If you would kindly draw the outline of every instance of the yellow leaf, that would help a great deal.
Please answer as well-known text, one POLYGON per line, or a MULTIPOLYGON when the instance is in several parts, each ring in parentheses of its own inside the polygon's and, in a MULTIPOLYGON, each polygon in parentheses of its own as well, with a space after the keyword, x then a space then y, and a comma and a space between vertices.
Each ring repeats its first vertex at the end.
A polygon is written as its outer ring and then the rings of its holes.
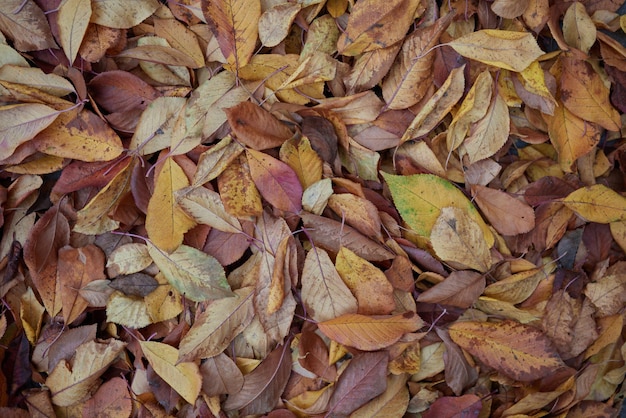
POLYGON ((68 59, 70 64, 74 63, 80 46, 85 35, 92 13, 91 0, 63 0, 58 9, 57 19, 59 36, 61 45, 68 59))
POLYGON ((195 188, 191 187, 179 190, 176 194, 179 206, 192 218, 198 223, 208 225, 221 231, 233 233, 238 233, 242 231, 242 227, 238 219, 227 212, 218 193, 202 187, 195 188))
POLYGON ((143 298, 132 296, 128 296, 119 291, 115 291, 110 296, 106 304, 106 310, 107 322, 115 323, 133 329, 138 329, 143 328, 153 323, 148 311, 146 304, 143 298))
POLYGON ((61 360, 48 376, 44 384, 50 389, 52 403, 58 406, 67 407, 88 399, 91 395, 91 391, 98 382, 98 380, 125 347, 127 343, 112 339, 105 343, 91 341, 81 344, 76 350, 70 362, 66 360, 61 360))
POLYGON ((393 287, 383 272, 378 268, 345 247, 341 247, 336 258, 336 267, 337 271, 347 286, 355 296, 358 302, 358 313, 366 315, 381 315, 391 313, 395 308, 395 304, 393 296, 393 287))
POLYGON ((178 357, 178 350, 170 345, 162 343, 150 341, 141 341, 140 346, 146 358, 156 373, 158 375, 190 404, 193 405, 199 395, 202 384, 202 377, 197 364, 190 362, 177 363, 178 357))
POLYGON ((171 143, 171 138, 178 118, 184 108, 186 101, 184 98, 176 97, 159 97, 149 104, 147 108, 142 113, 128 148, 137 151, 142 155, 148 155, 170 147, 171 143))
POLYGON ((239 155, 238 158, 225 168, 218 178, 218 186, 222 200, 226 211, 237 218, 244 219, 260 215, 263 210, 261 198, 260 194, 251 177, 246 155, 239 155))
POLYGON ((147 313, 150 318, 152 323, 156 323, 172 319, 181 313, 183 309, 183 302, 181 294, 171 286, 163 274, 158 273, 155 277, 159 284, 158 288, 144 297, 147 313))
POLYGON ((280 159, 292 168, 298 177, 303 188, 307 188, 316 182, 322 179, 323 166, 323 162, 319 155, 314 151, 308 138, 304 137, 297 138, 293 137, 284 142, 280 149, 280 159))
POLYGON ((76 92, 74 86, 66 79, 53 73, 44 73, 41 69, 33 67, 24 67, 16 65, 7 64, 0 67, 0 80, 34 87, 48 94, 59 97, 63 97, 76 92))
POLYGON ((31 287, 28 287, 25 293, 20 296, 20 318, 22 326, 29 342, 33 345, 35 345, 39 337, 43 320, 43 316, 45 309, 39 302, 31 287))
POLYGON ((0 107, 0 159, 4 159, 10 156, 18 146, 31 139, 55 121, 59 113, 49 106, 37 103, 32 103, 28 104, 19 104, 0 107))
POLYGON ((343 219, 350 225, 365 235, 371 238, 375 238, 382 242, 384 241, 381 229, 381 220, 378 212, 378 208, 370 201, 364 198, 355 195, 351 193, 340 193, 331 195, 328 201, 328 205, 337 215, 343 219))
POLYGON ((193 187, 201 186, 217 177, 243 152, 244 148, 232 140, 232 138, 229 134, 209 149, 201 154, 199 159, 193 181, 193 187))
POLYGON ((277 90, 300 88, 301 86, 333 80, 336 74, 337 61, 332 58, 329 54, 316 52, 305 58, 289 77, 279 86, 277 90))
POLYGON ((484 295, 513 304, 517 304, 522 302, 528 298, 535 290, 540 281, 546 279, 547 273, 540 269, 532 269, 517 273, 491 284, 485 288, 484 295))
POLYGON ((403 39, 413 20, 419 1, 413 0, 395 0, 389 1, 366 0, 355 3, 349 15, 347 26, 338 40, 338 49, 340 54, 348 56, 355 56, 365 52, 374 50, 389 46, 403 39))
MULTIPOLYGON (((422 99, 430 87, 433 74, 432 67, 436 55, 431 49, 439 42, 439 37, 452 21, 454 14, 450 13, 439 19, 432 25, 420 28, 408 35, 403 43, 398 57, 392 66, 382 85, 383 98, 390 109, 404 109, 416 104, 422 99)), ((380 2, 379 4, 385 4, 389 2, 380 2)), ((402 13, 411 13, 406 10, 402 13)))
POLYGON ((553 373, 564 365, 548 338, 536 328, 511 321, 507 321, 496 323, 467 321, 469 322, 456 322, 449 327, 450 336, 454 342, 489 366, 518 381, 527 382, 539 379, 553 373))
POLYGON ((201 48, 196 35, 192 30, 175 19, 164 19, 154 18, 154 26, 155 34, 160 37, 166 39, 171 46, 187 55, 194 60, 197 65, 192 68, 199 68, 205 66, 204 54, 201 48))
POLYGON ((423 136, 430 132, 450 111, 462 96, 464 91, 465 80, 464 73, 465 65, 452 70, 443 84, 419 111, 409 126, 404 133, 400 141, 402 143, 414 138, 418 138, 423 136))
POLYGON ((493 79, 491 75, 487 70, 479 74, 467 95, 463 101, 459 110, 455 115, 449 127, 446 140, 447 146, 450 152, 459 147, 469 131, 471 124, 475 123, 482 119, 486 114, 492 100, 493 83, 493 79))
POLYGON ((553 116, 542 115, 547 122, 550 141, 554 146, 558 154, 559 165, 564 172, 572 172, 572 166, 577 159, 589 153, 597 144, 600 140, 601 134, 600 130, 597 125, 587 122, 574 114, 565 107, 561 105, 556 108, 553 116))
POLYGON ((176 204, 175 192, 189 185, 189 181, 182 168, 170 157, 158 161, 155 176, 155 185, 154 192, 149 201, 146 217, 145 227, 150 239, 157 247, 166 252, 172 252, 182 244, 184 233, 194 226, 195 222, 176 204))
POLYGON ((219 46, 228 63, 235 68, 237 74, 239 69, 247 65, 256 48, 256 42, 258 38, 258 24, 261 14, 261 4, 259 0, 214 0, 206 3, 203 12, 213 31, 218 41, 219 46))
POLYGON ((98 161, 109 161, 119 156, 124 150, 120 138, 114 130, 93 112, 84 109, 80 111, 76 110, 63 112, 51 125, 37 135, 34 141, 35 145, 38 150, 47 154, 89 162, 98 161))
POLYGON ((138 272, 148 267, 153 262, 148 252, 148 247, 142 243, 128 243, 118 247, 109 254, 106 265, 108 276, 113 278, 119 275, 138 272))
POLYGON ((626 220, 626 197, 623 196, 605 186, 600 184, 581 188, 571 193, 566 197, 562 201, 567 207, 586 220, 590 222, 607 223, 626 220))
POLYGON ((486 29, 478 31, 472 32, 448 43, 453 49, 463 56, 487 64, 517 72, 521 72, 544 53, 539 47, 532 33, 490 29, 486 29))
POLYGON ((407 312, 400 315, 380 317, 374 317, 356 314, 348 314, 326 321, 318 323, 319 330, 333 341, 365 351, 372 351, 382 349, 391 345, 400 339, 404 334, 415 331, 425 324, 415 312, 407 312))
POLYGON ((438 257, 455 268, 461 269, 470 268, 484 273, 492 266, 492 260, 490 251, 480 227, 464 210, 454 207, 443 207, 431 231, 430 238, 433 248, 438 257))
POLYGON ((408 176, 398 176, 382 173, 383 177, 389 186, 395 204, 405 222, 418 234, 423 237, 429 237, 432 229, 441 213, 443 207, 455 207, 463 210, 469 215, 471 219, 479 225, 481 229, 488 248, 492 246, 495 240, 489 228, 485 223, 476 209, 467 198, 456 186, 444 179, 433 175, 423 174, 408 176))

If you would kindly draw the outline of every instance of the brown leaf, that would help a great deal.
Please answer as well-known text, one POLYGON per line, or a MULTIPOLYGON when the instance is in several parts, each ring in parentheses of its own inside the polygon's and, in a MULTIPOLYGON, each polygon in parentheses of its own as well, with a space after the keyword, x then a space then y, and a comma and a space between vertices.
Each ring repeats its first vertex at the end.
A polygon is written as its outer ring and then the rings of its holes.
POLYGON ((339 38, 338 47, 340 55, 355 56, 365 52, 371 51, 389 46, 403 39, 412 22, 415 11, 419 3, 413 0, 396 0, 382 3, 375 0, 366 0, 356 4, 350 13, 346 29, 339 38))
POLYGON ((435 303, 456 306, 463 308, 469 308, 477 299, 482 294, 485 287, 485 278, 483 274, 468 270, 454 271, 444 280, 419 295, 417 299, 418 302, 435 303))
POLYGON ((387 384, 385 377, 387 372, 388 356, 386 352, 380 351, 381 352, 365 353, 359 354, 352 359, 341 375, 338 381, 329 403, 329 408, 327 414, 334 416, 346 416, 361 406, 366 402, 384 392, 387 384))
POLYGON ((284 124, 278 120, 270 113, 261 107, 248 101, 246 101, 225 110, 229 124, 235 137, 244 144, 256 150, 263 150, 280 146, 288 139, 293 136, 293 132, 284 124))
POLYGON ((24 260, 30 271, 33 281, 46 309, 50 315, 56 315, 62 308, 61 296, 58 292, 57 276, 58 254, 59 249, 69 244, 70 231, 68 221, 58 206, 52 206, 39 220, 30 232, 30 237, 24 246, 24 260))
POLYGON ((304 223, 304 227, 309 229, 308 235, 314 244, 333 252, 337 253, 343 245, 363 258, 370 261, 379 261, 391 259, 395 256, 383 246, 364 236, 354 229, 339 222, 324 217, 302 212, 300 215, 304 223))
POLYGON ((203 382, 202 391, 209 396, 215 396, 225 394, 233 395, 237 393, 242 389, 244 382, 244 378, 241 372, 237 367, 234 361, 223 353, 221 353, 216 356, 207 359, 200 365, 200 371, 203 377, 203 382))
POLYGON ((6 0, 0 6, 0 28, 4 34, 14 41, 16 49, 20 51, 29 51, 40 50, 57 47, 53 37, 46 17, 43 12, 34 1, 10 0, 6 0))
POLYGON ((479 185, 471 185, 474 200, 485 216, 494 228, 503 235, 516 235, 531 231, 535 226, 535 216, 534 212, 530 206, 508 194, 499 190, 486 187, 479 185))
POLYGON ((279 398, 287 383, 291 368, 291 360, 289 346, 287 343, 274 349, 252 372, 244 376, 244 384, 240 391, 230 395, 222 407, 228 411, 239 410, 243 415, 259 414, 263 414, 272 410, 279 400, 279 398))
POLYGON ((483 407, 482 403, 479 397, 474 394, 467 394, 459 397, 442 397, 437 399, 428 409, 423 415, 424 418, 452 418, 461 417, 467 415, 476 415, 480 413, 483 407))

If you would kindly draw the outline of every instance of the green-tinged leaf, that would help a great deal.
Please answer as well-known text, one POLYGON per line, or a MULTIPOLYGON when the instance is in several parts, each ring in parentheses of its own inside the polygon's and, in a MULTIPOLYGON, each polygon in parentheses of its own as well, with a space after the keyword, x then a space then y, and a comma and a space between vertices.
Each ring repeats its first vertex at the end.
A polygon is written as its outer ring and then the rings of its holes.
POLYGON ((155 263, 173 287, 188 299, 197 302, 233 296, 223 268, 215 258, 192 247, 182 245, 169 255, 149 242, 149 252, 155 263))
POLYGON ((427 238, 441 213, 441 209, 445 207, 454 207, 464 210, 471 219, 478 224, 483 232, 486 243, 489 248, 494 244, 494 236, 476 209, 462 191, 448 181, 434 175, 422 174, 407 176, 399 176, 383 173, 382 175, 389 187, 395 204, 405 222, 419 235, 427 238))

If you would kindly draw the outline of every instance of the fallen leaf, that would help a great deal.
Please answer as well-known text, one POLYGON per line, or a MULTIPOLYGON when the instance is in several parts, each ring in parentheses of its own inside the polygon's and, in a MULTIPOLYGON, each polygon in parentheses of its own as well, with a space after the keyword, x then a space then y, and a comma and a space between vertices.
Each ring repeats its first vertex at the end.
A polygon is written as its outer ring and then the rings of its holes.
POLYGON ((176 250, 168 254, 149 242, 148 249, 151 257, 172 286, 188 299, 198 302, 208 300, 219 299, 233 295, 224 273, 223 267, 212 257, 192 247, 181 245, 176 250))
POLYGON ((178 350, 170 345, 152 341, 140 341, 140 345, 144 355, 157 374, 188 402, 193 405, 199 395, 202 383, 202 378, 200 374, 198 364, 191 362, 177 362, 178 356, 178 350))
POLYGON ((335 265, 338 273, 352 293, 356 297, 358 308, 357 313, 364 315, 382 315, 389 314, 395 309, 395 303, 393 297, 393 287, 382 271, 347 248, 342 246, 337 255, 335 265))
POLYGON ((316 321, 321 322, 335 318, 345 314, 356 313, 358 306, 357 301, 336 270, 327 252, 319 248, 314 248, 307 253, 301 277, 302 290, 300 295, 307 309, 307 314, 316 321))
POLYGON ((290 374, 291 366, 289 351, 289 344, 277 347, 251 372, 244 376, 244 382, 243 386, 239 392, 231 394, 223 405, 223 408, 228 411, 239 410, 243 415, 260 414, 264 414, 273 409, 279 400, 279 398, 285 387, 290 374))
POLYGON ((590 222, 607 223, 618 221, 622 221, 626 219, 626 198, 605 186, 600 184, 581 188, 571 193, 561 201, 578 215, 590 222))
POLYGON ((74 62, 78 54, 79 48, 86 33, 92 12, 91 0, 63 0, 58 8, 57 21, 61 45, 70 63, 74 62))
POLYGON ((89 341, 79 346, 70 362, 63 360, 56 366, 48 376, 45 383, 50 390, 53 404, 60 406, 70 406, 85 400, 89 397, 89 392, 97 382, 100 377, 107 369, 124 348, 126 344, 118 340, 111 339, 104 343, 89 341))
POLYGON ((234 290, 235 297, 220 299, 212 302, 204 312, 197 317, 191 328, 180 343, 178 362, 190 361, 196 358, 209 358, 220 354, 243 329, 248 326, 253 316, 252 287, 234 290))
POLYGON ((440 215, 443 207, 453 207, 463 210, 482 230, 487 247, 490 248, 493 244, 494 240, 493 236, 475 208, 460 190, 451 183, 433 175, 427 175, 399 176, 383 173, 383 177, 389 186, 394 201, 405 222, 418 234, 424 237, 429 237, 432 229, 440 215))
POLYGON ((15 43, 15 48, 20 51, 31 51, 40 50, 57 47, 51 32, 46 16, 36 3, 31 1, 13 0, 9 0, 0 4, 0 27, 5 35, 15 43))
POLYGON ((255 150, 262 150, 281 146, 285 141, 293 136, 293 132, 284 124, 278 120, 270 113, 259 106, 248 101, 246 101, 225 110, 233 134, 239 141, 255 150))
POLYGON ((498 323, 478 322, 456 322, 449 327, 450 336, 454 342, 489 366, 510 377, 520 381, 528 382, 542 378, 562 367, 563 363, 546 336, 536 328, 511 321, 506 321, 498 323))
POLYGON ((484 273, 492 266, 492 260, 490 251, 479 225, 461 209, 453 207, 443 207, 431 231, 430 240, 433 248, 437 256, 445 262, 458 269, 471 268, 484 273))
POLYGON ((129 4, 123 0, 109 0, 107 1, 97 1, 92 4, 93 10, 91 20, 94 23, 113 28, 128 29, 140 23, 154 13, 159 6, 158 0, 146 0, 148 1, 129 4))
POLYGON ((463 36, 448 43, 455 51, 464 56, 486 64, 513 71, 520 72, 522 71, 543 54, 535 39, 531 33, 489 29, 483 29, 463 36))
POLYGON ((146 229, 149 237, 156 247, 170 254, 182 244, 184 233, 194 226, 195 222, 177 205, 175 193, 179 190, 189 186, 189 180, 182 169, 172 157, 165 157, 157 165, 155 176, 155 188, 149 202, 146 217, 146 229))
POLYGON ((0 154, 5 158, 9 156, 22 144, 30 140, 55 121, 60 114, 52 108, 43 104, 34 103, 30 104, 17 104, 4 106, 0 108, 0 122, 3 127, 0 131, 0 154))
POLYGON ((395 0, 385 3, 381 3, 374 0, 367 0, 356 4, 349 16, 347 26, 338 41, 338 52, 343 55, 354 56, 370 51, 389 46, 404 38, 413 19, 418 2, 413 0, 395 0))
POLYGON ((479 185, 472 185, 471 187, 474 200, 492 226, 502 235, 516 235, 531 231, 535 226, 535 214, 532 208, 522 201, 502 191, 479 185))
POLYGON ((405 334, 409 332, 414 332, 425 324, 415 312, 405 312, 407 313, 393 316, 382 316, 376 317, 357 314, 347 314, 322 322, 318 322, 319 329, 329 338, 339 343, 365 351, 373 351, 388 347, 397 341, 405 334))
POLYGON ((261 5, 259 0, 246 1, 242 0, 219 0, 211 1, 203 0, 201 4, 204 15, 218 41, 221 50, 228 63, 235 68, 237 74, 239 69, 247 65, 256 47, 256 42, 258 38, 258 22, 261 15, 261 5))
POLYGON ((342 374, 336 386, 332 396, 329 402, 328 414, 339 416, 347 416, 369 400, 379 395, 385 391, 387 382, 384 377, 387 371, 388 357, 384 351, 369 353, 362 353, 354 357, 350 362, 342 374))

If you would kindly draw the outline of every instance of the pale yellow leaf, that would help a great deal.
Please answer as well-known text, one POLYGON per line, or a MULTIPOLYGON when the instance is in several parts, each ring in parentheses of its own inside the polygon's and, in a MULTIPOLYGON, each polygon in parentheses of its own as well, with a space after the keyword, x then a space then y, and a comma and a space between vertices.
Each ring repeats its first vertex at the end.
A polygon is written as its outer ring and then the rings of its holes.
POLYGON ((470 134, 464 141, 460 150, 468 155, 470 164, 492 156, 508 141, 510 121, 509 114, 509 110, 505 102, 499 94, 495 94, 492 98, 491 102, 484 117, 472 125, 470 134))
POLYGON ((349 313, 356 313, 358 308, 357 301, 338 273, 327 252, 319 248, 313 248, 307 253, 301 278, 302 288, 301 292, 302 302, 307 308, 307 314, 313 319, 319 322, 328 320, 349 313))
POLYGON ((292 24, 296 16, 303 6, 299 3, 285 2, 276 5, 265 11, 261 16, 258 22, 259 39, 264 46, 269 47, 273 47, 277 45, 285 39, 289 33, 292 24))
POLYGON ((179 362, 191 361, 197 358, 208 358, 216 356, 226 349, 234 338, 246 328, 252 320, 254 315, 253 298, 253 286, 235 290, 235 297, 221 299, 211 303, 206 310, 198 316, 190 329, 181 341, 179 347, 179 362))
POLYGON ((59 114, 57 111, 50 107, 39 103, 32 103, 28 104, 17 104, 0 107, 0 159, 8 158, 15 150, 20 145, 32 139, 33 137, 53 123, 59 114))
POLYGON ((76 58, 81 44, 85 35, 92 13, 91 0, 63 0, 58 9, 57 20, 60 42, 70 64, 74 62, 76 58))
POLYGON ((50 389, 51 398, 54 405, 64 407, 69 406, 88 399, 90 395, 90 391, 103 373, 107 370, 109 366, 118 356, 127 344, 119 340, 111 339, 104 343, 90 341, 80 345, 70 361, 61 360, 48 376, 44 384, 50 389))
POLYGON ((437 256, 454 267, 459 269, 470 268, 484 273, 491 267, 492 263, 490 251, 480 226, 463 210, 455 207, 444 207, 436 221, 430 235, 431 242, 437 256))
POLYGON ((153 323, 148 311, 146 304, 143 298, 132 296, 128 296, 119 291, 115 291, 110 296, 106 304, 106 308, 107 322, 115 323, 133 329, 138 329, 143 328, 153 323))
POLYGON ((567 44, 584 52, 588 53, 596 40, 596 26, 588 14, 584 4, 580 2, 574 2, 566 11, 563 17, 563 25, 562 29, 564 38, 567 44))
POLYGON ((139 1, 117 0, 92 0, 92 7, 93 11, 91 21, 96 24, 112 28, 124 29, 128 29, 139 24, 155 12, 160 5, 158 0, 143 0, 139 1))
POLYGON ((539 47, 532 33, 490 29, 477 30, 447 43, 456 51, 464 57, 476 60, 486 64, 513 71, 521 72, 544 53, 539 47))
POLYGON ((198 223, 208 225, 221 231, 233 233, 238 233, 242 231, 241 225, 238 219, 227 212, 218 193, 202 187, 195 188, 190 187, 179 190, 175 193, 179 206, 192 218, 198 223))

